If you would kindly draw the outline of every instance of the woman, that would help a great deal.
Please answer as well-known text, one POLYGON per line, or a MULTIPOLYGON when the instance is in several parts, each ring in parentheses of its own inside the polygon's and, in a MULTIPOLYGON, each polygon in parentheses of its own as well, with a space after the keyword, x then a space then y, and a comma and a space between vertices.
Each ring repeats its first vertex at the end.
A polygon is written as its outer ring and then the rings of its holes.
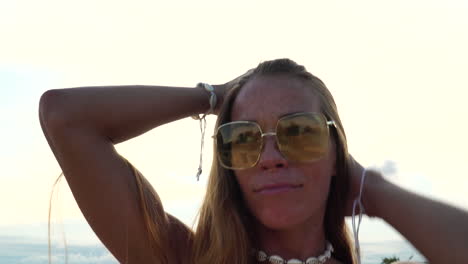
POLYGON ((468 263, 467 245, 468 223, 467 212, 415 195, 388 182, 377 172, 364 170, 347 152, 345 134, 332 97, 323 83, 291 60, 282 59, 262 63, 242 76, 224 85, 215 86, 213 91, 205 83, 194 89, 154 86, 91 87, 48 91, 42 96, 40 106, 40 119, 46 137, 60 165, 81 210, 96 234, 117 259, 124 263, 274 263, 278 256, 285 260, 295 259, 315 263, 313 259, 320 259, 322 263, 357 263, 344 220, 345 215, 351 215, 354 200, 358 195, 363 181, 362 203, 368 215, 382 218, 398 230, 432 263, 468 263), (165 213, 161 202, 153 188, 135 168, 115 151, 113 145, 132 138, 160 125, 200 113, 214 113, 218 115, 215 134, 215 154, 205 199, 201 209, 197 228, 194 232, 170 214, 165 213))

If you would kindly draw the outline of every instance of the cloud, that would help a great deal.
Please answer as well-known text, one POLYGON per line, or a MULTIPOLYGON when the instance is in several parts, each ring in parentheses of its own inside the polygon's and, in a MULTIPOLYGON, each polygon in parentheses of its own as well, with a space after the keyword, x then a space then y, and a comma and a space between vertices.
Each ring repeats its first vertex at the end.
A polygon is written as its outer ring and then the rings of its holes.
POLYGON ((384 176, 389 177, 393 177, 397 175, 398 169, 397 162, 392 160, 384 160, 383 163, 379 164, 376 164, 369 167, 371 169, 373 169, 381 172, 384 176))
POLYGON ((386 160, 382 166, 381 166, 380 170, 386 175, 392 175, 396 174, 397 170, 396 162, 391 160, 386 160))

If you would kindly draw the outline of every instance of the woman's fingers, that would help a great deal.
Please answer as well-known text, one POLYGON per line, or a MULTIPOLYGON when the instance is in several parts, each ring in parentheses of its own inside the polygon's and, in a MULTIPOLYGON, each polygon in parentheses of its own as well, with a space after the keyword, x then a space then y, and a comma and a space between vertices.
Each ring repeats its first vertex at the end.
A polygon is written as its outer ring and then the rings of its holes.
POLYGON ((353 205, 354 200, 358 198, 360 189, 362 173, 364 170, 363 166, 358 162, 350 155, 349 154, 349 159, 348 163, 349 167, 350 187, 347 202, 347 208, 346 213, 347 217, 352 215, 353 205))
MULTIPOLYGON (((355 200, 359 198, 361 187, 362 183, 362 195, 360 198, 360 200, 364 208, 362 208, 363 212, 367 215, 372 217, 376 215, 377 202, 369 198, 369 194, 374 190, 380 186, 385 183, 385 181, 381 173, 375 170, 369 169, 365 169, 365 176, 364 181, 362 180, 364 176, 363 174, 365 168, 350 155, 349 156, 349 166, 350 188, 348 196, 346 214, 348 216, 352 216, 353 210, 353 204, 355 200)), ((355 212, 357 215, 359 211, 357 207, 355 212)))
POLYGON ((218 114, 224 102, 224 100, 226 96, 232 88, 236 86, 236 85, 244 80, 244 78, 248 78, 253 72, 254 69, 250 69, 245 73, 228 82, 224 84, 218 85, 213 85, 217 99, 217 104, 214 111, 214 114, 218 114))

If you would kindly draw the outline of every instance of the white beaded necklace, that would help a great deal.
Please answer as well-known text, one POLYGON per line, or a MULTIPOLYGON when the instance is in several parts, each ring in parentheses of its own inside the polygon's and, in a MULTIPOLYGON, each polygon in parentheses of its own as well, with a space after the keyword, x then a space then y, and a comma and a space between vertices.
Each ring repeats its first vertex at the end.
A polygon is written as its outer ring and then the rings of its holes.
POLYGON ((317 257, 310 257, 306 259, 308 260, 302 261, 298 259, 291 259, 287 261, 286 261, 282 258, 280 256, 274 255, 268 256, 265 252, 260 250, 255 252, 256 257, 259 262, 263 262, 268 261, 273 264, 322 264, 326 262, 331 256, 331 252, 332 253, 334 249, 330 242, 327 241, 327 247, 324 253, 321 255, 317 257))

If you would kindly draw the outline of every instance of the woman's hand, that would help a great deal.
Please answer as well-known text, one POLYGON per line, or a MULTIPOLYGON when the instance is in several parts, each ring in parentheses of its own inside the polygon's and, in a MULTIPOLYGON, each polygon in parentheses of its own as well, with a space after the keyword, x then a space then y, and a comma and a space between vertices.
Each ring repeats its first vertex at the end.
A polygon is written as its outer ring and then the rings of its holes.
MULTIPOLYGON (((358 198, 360 190, 364 167, 351 156, 353 155, 349 155, 349 159, 348 164, 349 166, 350 188, 347 201, 346 212, 346 216, 352 216, 353 206, 354 200, 358 198)), ((372 200, 369 197, 370 190, 376 186, 384 181, 383 177, 380 173, 373 170, 366 170, 366 174, 362 194, 361 201, 365 210, 364 213, 369 216, 376 216, 376 207, 372 200)), ((357 206, 355 214, 359 214, 359 209, 357 206)))
POLYGON ((227 95, 230 90, 244 78, 248 77, 252 74, 254 69, 250 69, 245 73, 228 82, 224 84, 218 85, 213 85, 215 94, 216 94, 217 98, 217 103, 214 112, 214 114, 218 115, 222 105, 223 105, 225 96, 227 95))
MULTIPOLYGON (((468 263, 468 254, 466 249, 468 244, 468 211, 410 192, 384 179, 379 172, 372 170, 366 170, 366 174, 362 196, 362 200, 366 215, 381 218, 401 234, 431 263, 468 263)), ((358 197, 363 167, 349 155, 350 189, 350 194, 347 203, 347 215, 351 215, 353 202, 358 197)))

